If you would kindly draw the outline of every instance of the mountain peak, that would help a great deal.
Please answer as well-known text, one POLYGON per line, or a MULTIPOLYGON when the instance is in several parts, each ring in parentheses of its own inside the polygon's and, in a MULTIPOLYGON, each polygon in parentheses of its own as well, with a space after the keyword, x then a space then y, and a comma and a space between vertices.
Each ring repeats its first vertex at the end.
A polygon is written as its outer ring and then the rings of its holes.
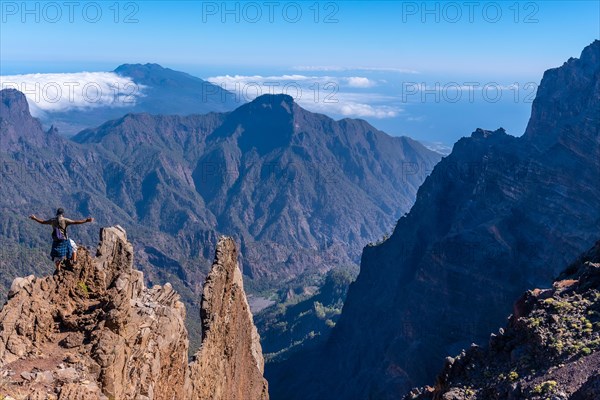
POLYGON ((251 104, 279 104, 284 103, 290 106, 294 104, 294 100, 292 96, 285 94, 264 94, 259 96, 252 101, 251 104))
POLYGON ((538 88, 535 100, 532 105, 532 113, 523 138, 529 141, 540 150, 547 149, 558 143, 578 153, 586 152, 597 143, 600 123, 600 117, 597 111, 600 107, 600 41, 596 40, 582 51, 580 58, 571 58, 560 67, 547 70, 538 88), (573 126, 579 126, 578 132, 573 131, 573 126))
POLYGON ((208 84, 204 80, 186 73, 167 68, 155 63, 148 63, 144 64, 122 64, 113 71, 119 75, 132 78, 135 83, 151 86, 159 86, 168 85, 168 86, 184 88, 191 84, 192 82, 208 84))
POLYGON ((201 308, 202 336, 202 345, 190 367, 190 390, 188 394, 192 399, 214 398, 214 393, 221 393, 220 398, 245 400, 245 399, 268 400, 268 382, 263 378, 264 360, 257 330, 253 323, 253 318, 244 292, 242 276, 238 263, 235 242, 229 237, 221 236, 218 241, 213 265, 204 285, 201 308), (246 373, 241 375, 237 369, 242 369, 246 373))
POLYGON ((240 134, 239 141, 240 148, 245 151, 253 147, 263 155, 276 148, 289 145, 294 132, 293 117, 294 110, 298 107, 291 96, 282 94, 266 94, 258 97, 251 102, 241 106, 227 116, 227 121, 211 135, 215 138, 229 136, 241 126, 243 127, 240 134))
POLYGON ((3 117, 10 115, 26 114, 29 115, 29 106, 25 95, 21 92, 15 89, 4 89, 0 91, 0 116, 3 117))
POLYGON ((476 129, 471 135, 472 138, 478 138, 485 139, 494 137, 494 138, 507 135, 505 129, 501 127, 494 131, 486 130, 479 128, 476 129))
POLYGON ((257 109, 273 109, 282 108, 288 114, 292 114, 295 107, 299 107, 295 102, 292 96, 285 94, 264 94, 256 98, 248 104, 248 109, 256 110, 257 109))
POLYGON ((47 135, 43 131, 39 120, 31 116, 28 102, 25 95, 21 92, 15 89, 5 89, 0 91, 0 119, 3 130, 2 129, 1 144, 2 150, 22 150, 25 140, 30 145, 41 146, 45 146, 47 135))
POLYGON ((126 63, 119 66, 113 72, 120 73, 124 72, 141 71, 139 72, 146 71, 162 71, 169 70, 171 69, 163 67, 159 64, 155 63, 149 63, 143 64, 139 63, 131 64, 126 63))
POLYGON ((170 69, 154 63, 144 64, 122 64, 113 71, 121 76, 129 78, 137 85, 139 90, 144 95, 139 97, 134 107, 127 111, 142 112, 153 114, 173 114, 182 115, 199 114, 209 112, 229 112, 239 105, 239 101, 235 97, 235 95, 219 86, 187 73, 170 69))
POLYGON ((600 55, 600 40, 597 39, 589 45, 584 48, 579 59, 583 62, 587 64, 591 64, 596 65, 599 63, 600 55))
POLYGON ((50 125, 52 126, 48 129, 47 134, 52 135, 58 135, 59 133, 59 132, 58 128, 53 125, 50 125))

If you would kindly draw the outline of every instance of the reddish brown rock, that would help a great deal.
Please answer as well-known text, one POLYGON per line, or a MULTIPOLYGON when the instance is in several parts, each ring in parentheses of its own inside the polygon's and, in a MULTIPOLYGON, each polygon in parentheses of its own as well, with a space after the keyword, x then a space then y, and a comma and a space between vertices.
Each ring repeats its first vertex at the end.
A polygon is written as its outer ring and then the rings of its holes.
POLYGON ((187 400, 227 398, 268 399, 267 386, 262 374, 262 355, 256 331, 249 312, 237 264, 237 253, 231 239, 221 238, 215 263, 206 285, 207 290, 203 304, 203 320, 207 335, 197 355, 202 365, 220 368, 212 370, 198 369, 195 363, 188 367, 188 334, 184 325, 185 308, 170 284, 145 288, 142 272, 133 269, 133 249, 123 229, 117 226, 101 229, 99 246, 95 258, 83 249, 79 251, 79 264, 45 278, 17 278, 11 288, 11 296, 0 312, 0 395, 20 399, 46 399, 75 400, 84 399, 187 400), (227 388, 226 397, 207 395, 204 388, 227 388))
POLYGON ((264 363, 259 338, 243 288, 242 276, 238 267, 237 252, 232 238, 221 237, 218 244, 214 264, 204 286, 202 302, 202 345, 190 367, 190 376, 189 387, 191 399, 235 400, 258 399, 268 399, 268 385, 263 377, 264 363))

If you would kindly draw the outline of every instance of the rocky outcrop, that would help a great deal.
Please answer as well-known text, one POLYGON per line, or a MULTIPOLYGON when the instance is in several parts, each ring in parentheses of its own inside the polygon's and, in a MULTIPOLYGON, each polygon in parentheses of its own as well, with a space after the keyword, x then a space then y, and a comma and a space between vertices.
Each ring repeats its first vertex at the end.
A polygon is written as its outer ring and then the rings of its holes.
POLYGON ((214 298, 233 299, 238 307, 223 307, 215 302, 203 302, 203 314, 212 316, 212 320, 206 322, 207 330, 221 332, 217 340, 206 339, 197 357, 220 367, 218 373, 200 374, 194 364, 188 365, 188 334, 184 324, 185 307, 170 284, 148 288, 144 284, 143 274, 133 268, 133 247, 128 241, 124 230, 117 226, 102 229, 96 257, 92 257, 84 248, 79 250, 77 264, 44 278, 16 278, 12 286, 9 299, 0 312, 0 394, 17 399, 37 399, 84 400, 93 399, 177 400, 215 399, 200 392, 191 392, 188 388, 218 386, 225 376, 234 376, 238 381, 227 380, 230 388, 248 399, 267 399, 266 382, 262 377, 262 356, 255 328, 249 315, 236 259, 236 251, 231 239, 222 239, 217 250, 217 259, 210 284, 214 298), (233 346, 247 346, 254 353, 234 352, 235 358, 225 357, 233 346), (254 395, 254 386, 264 387, 264 395, 254 395), (227 267, 226 273, 236 277, 234 284, 223 271, 227 267), (233 326, 222 321, 241 321, 233 326), (217 260, 230 260, 225 265, 217 260))
POLYGON ((190 366, 190 383, 189 392, 192 399, 233 400, 260 399, 268 399, 268 385, 263 377, 264 363, 260 341, 243 288, 242 276, 238 267, 237 252, 232 238, 221 238, 218 244, 214 263, 204 285, 201 314, 202 324, 202 342, 201 347, 190 366))
POLYGON ((591 400, 600 393, 600 311, 600 240, 595 246, 583 255, 563 272, 550 288, 527 291, 515 304, 507 326, 490 336, 489 344, 484 348, 474 345, 456 357, 448 357, 443 371, 439 376, 435 386, 422 389, 415 389, 404 399, 465 400, 521 399, 540 400, 548 398, 556 399, 591 400))
POLYGON ((340 318, 327 344, 299 368, 297 360, 267 368, 272 397, 284 399, 321 399, 334 394, 339 399, 397 399, 412 388, 434 380, 447 354, 454 354, 472 343, 485 343, 489 332, 501 327, 511 310, 511 302, 528 288, 549 286, 560 270, 597 240, 600 217, 600 78, 600 41, 596 41, 582 52, 580 59, 571 59, 562 66, 545 74, 533 105, 532 117, 524 137, 514 137, 499 129, 492 131, 480 129, 455 144, 452 153, 438 164, 420 188, 412 210, 398 222, 391 237, 381 244, 364 248, 359 277, 351 286, 340 318))

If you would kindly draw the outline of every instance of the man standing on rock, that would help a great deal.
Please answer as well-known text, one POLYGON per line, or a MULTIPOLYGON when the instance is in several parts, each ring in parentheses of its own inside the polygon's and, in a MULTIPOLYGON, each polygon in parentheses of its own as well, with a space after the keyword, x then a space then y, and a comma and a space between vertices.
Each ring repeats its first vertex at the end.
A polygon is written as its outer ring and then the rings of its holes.
POLYGON ((57 208, 56 217, 47 220, 43 220, 33 215, 30 216, 31 219, 41 224, 52 225, 52 237, 53 241, 50 256, 55 263, 56 269, 60 271, 60 266, 63 259, 71 259, 71 263, 76 263, 76 246, 74 246, 74 242, 68 238, 67 231, 67 227, 70 225, 77 225, 95 221, 94 219, 89 217, 83 220, 72 220, 64 217, 64 208, 57 208))

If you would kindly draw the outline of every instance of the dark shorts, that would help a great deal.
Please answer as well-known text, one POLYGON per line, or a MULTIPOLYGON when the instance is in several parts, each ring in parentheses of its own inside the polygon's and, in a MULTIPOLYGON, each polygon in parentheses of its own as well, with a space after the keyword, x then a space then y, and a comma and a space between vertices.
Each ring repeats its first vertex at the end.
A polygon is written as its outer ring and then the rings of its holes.
POLYGON ((50 256, 53 260, 60 260, 66 258, 72 258, 72 249, 70 245, 68 240, 57 241, 53 241, 50 256))

